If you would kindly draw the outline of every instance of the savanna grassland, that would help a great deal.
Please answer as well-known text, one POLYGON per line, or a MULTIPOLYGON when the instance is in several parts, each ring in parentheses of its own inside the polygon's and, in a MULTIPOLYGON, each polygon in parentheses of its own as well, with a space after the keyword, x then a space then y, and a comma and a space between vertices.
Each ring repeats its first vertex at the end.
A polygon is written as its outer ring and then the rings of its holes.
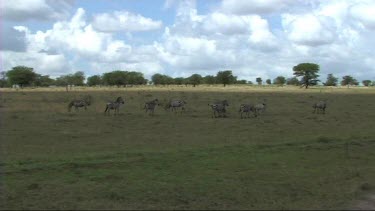
POLYGON ((308 90, 289 87, 270 88, 241 86, 217 87, 145 87, 133 88, 76 88, 69 92, 59 89, 47 89, 1 90, 0 108, 1 122, 1 209, 336 209, 349 208, 358 199, 375 191, 375 88, 313 88, 308 90), (170 99, 183 99, 187 101, 186 112, 181 115, 166 111, 161 107, 157 108, 154 116, 149 116, 142 110, 143 102, 157 98, 163 103, 170 99), (247 102, 260 102, 267 98, 267 111, 256 118, 240 119, 238 112, 239 104, 247 102), (213 118, 208 104, 216 99, 225 99, 229 100, 228 118, 213 118), (126 100, 118 116, 105 116, 103 112, 107 101, 113 100, 120 95, 126 100), (86 110, 67 112, 69 100, 92 95, 92 105, 86 110), (325 115, 313 114, 311 104, 322 99, 327 99, 328 105, 325 115))

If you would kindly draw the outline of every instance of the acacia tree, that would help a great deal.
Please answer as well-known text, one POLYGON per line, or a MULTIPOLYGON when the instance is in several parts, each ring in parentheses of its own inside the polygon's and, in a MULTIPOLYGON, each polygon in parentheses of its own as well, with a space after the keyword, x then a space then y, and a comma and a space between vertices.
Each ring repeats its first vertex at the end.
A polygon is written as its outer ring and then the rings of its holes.
POLYGON ((351 76, 349 75, 345 75, 347 76, 343 76, 341 83, 342 86, 347 86, 349 88, 350 85, 357 85, 359 84, 358 81, 351 76))
POLYGON ((211 75, 206 75, 208 76, 203 77, 203 83, 206 84, 215 84, 216 82, 216 77, 211 75))
POLYGON ((333 74, 328 74, 326 82, 325 81, 324 86, 337 86, 338 78, 334 77, 333 74))
POLYGON ((362 83, 363 85, 367 87, 367 86, 371 86, 371 82, 372 84, 371 80, 363 80, 362 83))
POLYGON ((256 80, 256 82, 259 84, 257 85, 262 85, 262 81, 261 77, 257 77, 256 80))
POLYGON ((291 77, 293 78, 288 78, 286 82, 287 85, 292 85, 299 86, 300 85, 300 81, 296 78, 298 77, 291 77))
POLYGON ((286 78, 282 76, 279 76, 275 78, 273 83, 279 86, 283 86, 286 82, 286 78))
POLYGON ((271 79, 267 79, 266 82, 269 86, 270 85, 272 84, 271 79))
POLYGON ((37 75, 32 68, 24 66, 15 66, 17 67, 13 67, 11 70, 7 71, 6 76, 11 84, 18 84, 22 88, 23 86, 32 84, 34 82, 37 75))
POLYGON ((194 88, 195 86, 201 84, 202 80, 202 76, 198 74, 195 74, 191 75, 188 79, 189 83, 193 85, 194 88))
POLYGON ((174 83, 174 84, 178 85, 182 85, 183 84, 185 79, 182 77, 177 77, 173 79, 174 83))
POLYGON ((225 88, 227 86, 225 85, 232 84, 236 81, 236 77, 234 76, 233 75, 231 70, 226 70, 224 71, 219 71, 217 74, 216 78, 217 82, 223 84, 225 88))
POLYGON ((310 63, 301 63, 296 66, 293 67, 294 75, 298 77, 302 77, 300 81, 301 83, 301 87, 305 87, 306 89, 310 86, 312 85, 316 85, 319 80, 317 78, 320 76, 316 73, 318 73, 320 68, 318 64, 310 63))
POLYGON ((92 86, 101 85, 102 83, 102 77, 99 75, 94 75, 87 78, 87 84, 88 86, 92 86))
POLYGON ((49 75, 44 75, 36 74, 35 80, 33 84, 36 86, 46 87, 54 84, 55 82, 55 80, 50 78, 49 75))
POLYGON ((9 86, 8 85, 8 81, 6 77, 6 73, 7 72, 4 71, 0 72, 0 86, 1 88, 9 86))

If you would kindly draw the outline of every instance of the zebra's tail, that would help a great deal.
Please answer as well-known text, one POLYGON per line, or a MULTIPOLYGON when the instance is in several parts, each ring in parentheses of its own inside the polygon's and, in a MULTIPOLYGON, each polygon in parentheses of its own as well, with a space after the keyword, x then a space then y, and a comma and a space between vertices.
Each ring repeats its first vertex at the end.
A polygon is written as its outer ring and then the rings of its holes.
POLYGON ((74 104, 72 100, 68 105, 68 111, 70 112, 73 105, 74 104))

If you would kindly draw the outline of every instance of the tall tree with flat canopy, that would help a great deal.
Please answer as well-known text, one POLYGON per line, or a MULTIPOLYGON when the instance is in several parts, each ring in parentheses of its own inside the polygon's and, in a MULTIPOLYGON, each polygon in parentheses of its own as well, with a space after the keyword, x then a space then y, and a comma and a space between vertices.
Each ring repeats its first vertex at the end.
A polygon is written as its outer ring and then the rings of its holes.
POLYGON ((9 81, 12 85, 15 84, 20 85, 22 89, 23 86, 32 84, 34 82, 37 75, 33 70, 34 69, 29 67, 23 66, 18 66, 14 67, 6 73, 6 75, 9 81))
POLYGON ((233 84, 237 79, 237 77, 233 76, 232 71, 230 70, 226 70, 224 71, 219 71, 217 74, 216 78, 218 83, 222 83, 224 86, 224 87, 229 84, 233 84))
POLYGON ((316 85, 319 80, 317 79, 319 76, 317 73, 319 72, 320 68, 318 64, 310 63, 302 63, 295 66, 293 67, 294 75, 298 77, 302 77, 300 81, 301 83, 301 87, 305 87, 306 89, 310 86, 312 85, 316 85))

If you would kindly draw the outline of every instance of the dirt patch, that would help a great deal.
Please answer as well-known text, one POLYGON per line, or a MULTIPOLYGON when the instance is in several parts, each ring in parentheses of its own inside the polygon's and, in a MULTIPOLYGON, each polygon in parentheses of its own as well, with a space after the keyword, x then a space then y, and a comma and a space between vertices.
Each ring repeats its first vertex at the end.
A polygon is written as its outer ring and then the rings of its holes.
POLYGON ((375 210, 375 193, 373 193, 366 196, 362 199, 355 202, 353 206, 348 209, 353 210, 375 210))

